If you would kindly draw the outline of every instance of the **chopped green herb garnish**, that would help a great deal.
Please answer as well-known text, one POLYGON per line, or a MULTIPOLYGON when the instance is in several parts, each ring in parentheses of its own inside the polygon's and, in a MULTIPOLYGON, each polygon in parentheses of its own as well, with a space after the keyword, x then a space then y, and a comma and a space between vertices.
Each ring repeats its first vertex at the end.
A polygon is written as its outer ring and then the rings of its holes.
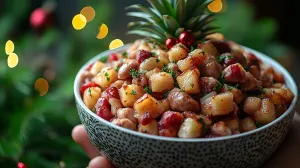
POLYGON ((219 92, 221 88, 223 88, 225 81, 225 76, 223 73, 219 79, 219 82, 217 84, 214 88, 213 90, 217 92, 219 92))
POLYGON ((229 59, 234 58, 230 55, 219 55, 221 56, 217 56, 216 58, 218 62, 219 63, 225 62, 224 61, 227 57, 229 59))
POLYGON ((174 87, 179 88, 180 88, 178 83, 176 79, 174 82, 174 87))
POLYGON ((122 55, 123 58, 128 58, 128 53, 127 52, 123 52, 122 55))
POLYGON ((143 129, 142 131, 143 133, 147 133, 147 130, 143 129))
POLYGON ((259 128, 263 126, 264 126, 264 125, 257 122, 255 122, 256 127, 259 128))
POLYGON ((106 63, 108 59, 109 56, 104 56, 100 58, 99 61, 104 62, 102 63, 106 63))
POLYGON ((177 76, 177 74, 172 70, 168 70, 168 73, 172 75, 173 78, 176 78, 177 76))
POLYGON ((92 110, 95 114, 96 111, 95 106, 92 110))
POLYGON ((118 66, 114 69, 117 71, 119 71, 120 67, 118 66))
POLYGON ((164 92, 163 97, 166 98, 167 98, 170 91, 164 90, 164 92))
POLYGON ((203 134, 206 134, 208 130, 208 128, 205 124, 203 120, 203 118, 199 118, 198 120, 200 124, 201 122, 203 129, 203 134))
POLYGON ((227 85, 229 91, 230 90, 231 92, 232 89, 237 88, 237 90, 240 86, 241 85, 237 84, 234 86, 227 85))
POLYGON ((148 93, 148 94, 152 94, 152 90, 147 86, 145 86, 144 91, 148 93))
POLYGON ((110 81, 110 78, 107 72, 106 71, 105 76, 108 82, 110 81))
POLYGON ((159 63, 160 61, 157 57, 156 59, 156 63, 159 63))
POLYGON ((139 71, 134 69, 130 69, 129 73, 132 77, 133 78, 138 78, 140 74, 140 72, 139 71))
POLYGON ((151 57, 153 57, 157 54, 155 52, 151 52, 151 57))
POLYGON ((91 97, 92 97, 91 93, 91 89, 89 88, 88 87, 88 92, 91 97))
POLYGON ((163 69, 162 67, 162 72, 168 72, 168 65, 164 65, 163 69))
POLYGON ((131 94, 134 95, 136 95, 136 91, 134 90, 132 90, 131 94))
POLYGON ((265 94, 266 93, 265 89, 261 86, 257 86, 261 94, 265 94))

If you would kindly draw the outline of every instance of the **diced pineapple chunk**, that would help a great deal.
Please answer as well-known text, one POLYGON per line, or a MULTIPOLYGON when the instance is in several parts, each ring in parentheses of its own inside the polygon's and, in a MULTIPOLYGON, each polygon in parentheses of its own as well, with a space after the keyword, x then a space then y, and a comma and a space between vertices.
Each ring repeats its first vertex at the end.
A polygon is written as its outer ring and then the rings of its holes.
POLYGON ((195 94, 200 92, 200 72, 197 68, 193 68, 185 71, 180 75, 177 77, 177 81, 179 85, 179 87, 187 93, 191 94, 195 94))
POLYGON ((184 71, 193 67, 199 68, 200 64, 202 64, 203 63, 205 58, 204 56, 204 52, 200 49, 195 49, 197 50, 192 51, 187 58, 183 59, 184 60, 180 60, 177 62, 178 68, 182 71, 184 71))
POLYGON ((211 93, 200 99, 201 107, 201 109, 204 114, 212 116, 220 116, 228 114, 233 111, 233 97, 232 93, 228 92, 223 93, 216 95, 216 92, 211 92, 211 93))
POLYGON ((139 119, 147 112, 150 113, 151 117, 154 118, 158 117, 163 111, 162 112, 163 108, 160 105, 159 101, 157 100, 149 94, 145 94, 141 97, 135 102, 133 107, 136 113, 135 112, 135 117, 139 119))
POLYGON ((261 101, 261 106, 260 110, 255 111, 253 115, 254 120, 261 124, 267 124, 271 122, 276 119, 276 114, 274 105, 269 98, 266 98, 261 101))
POLYGON ((169 59, 170 62, 174 62, 174 61, 176 62, 187 57, 188 53, 188 49, 182 44, 180 43, 178 44, 177 44, 174 46, 168 51, 169 59))
POLYGON ((222 120, 229 129, 234 133, 239 131, 239 118, 237 117, 228 117, 222 120))
POLYGON ((138 131, 144 133, 154 135, 158 135, 158 124, 156 120, 152 120, 149 124, 145 125, 139 124, 138 129, 138 131))
POLYGON ((143 97, 144 91, 142 87, 135 84, 128 85, 124 84, 119 91, 120 98, 123 105, 123 106, 128 107, 133 107, 133 105, 142 95, 143 97))
POLYGON ((162 72, 158 73, 151 75, 149 79, 150 85, 151 90, 154 92, 162 92, 170 90, 173 88, 174 88, 174 80, 171 74, 165 72, 162 72))
POLYGON ((239 122, 239 129, 241 133, 250 131, 256 129, 255 121, 250 117, 246 117, 248 118, 241 119, 239 122))
POLYGON ((204 51, 206 55, 216 56, 220 54, 219 53, 217 49, 213 44, 211 41, 208 41, 203 44, 200 44, 200 48, 204 51))
POLYGON ((145 73, 146 77, 149 79, 152 74, 155 74, 161 72, 161 69, 160 68, 156 68, 154 69, 149 71, 145 73))
POLYGON ((117 72, 114 68, 110 67, 106 67, 104 68, 99 72, 95 78, 95 83, 99 85, 103 90, 107 88, 108 87, 117 80, 118 73, 117 72))
POLYGON ((164 63, 157 58, 153 57, 151 57, 143 61, 140 65, 140 70, 145 70, 149 71, 154 69, 157 68, 162 68, 164 67, 164 63))
POLYGON ((105 65, 103 65, 105 64, 100 61, 96 61, 92 66, 90 70, 90 72, 94 75, 95 75, 100 72, 105 65))
POLYGON ((87 89, 84 92, 83 97, 83 101, 86 106, 91 110, 93 109, 96 104, 97 100, 100 98, 101 94, 101 89, 98 87, 91 87, 87 89))
POLYGON ((201 136, 202 132, 202 124, 200 124, 197 120, 190 118, 186 118, 182 124, 180 128, 178 133, 178 137, 183 138, 197 138, 201 136))

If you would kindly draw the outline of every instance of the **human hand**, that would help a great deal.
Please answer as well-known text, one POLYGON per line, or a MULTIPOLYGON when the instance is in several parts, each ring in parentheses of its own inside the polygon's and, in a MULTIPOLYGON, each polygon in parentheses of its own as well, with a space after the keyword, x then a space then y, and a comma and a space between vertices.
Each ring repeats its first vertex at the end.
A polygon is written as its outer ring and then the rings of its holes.
POLYGON ((89 139, 86 131, 83 125, 79 125, 75 127, 74 126, 72 133, 72 137, 75 142, 79 144, 90 158, 91 160, 89 163, 89 164, 88 168, 112 168, 114 167, 105 157, 101 156, 94 146, 92 144, 89 139))

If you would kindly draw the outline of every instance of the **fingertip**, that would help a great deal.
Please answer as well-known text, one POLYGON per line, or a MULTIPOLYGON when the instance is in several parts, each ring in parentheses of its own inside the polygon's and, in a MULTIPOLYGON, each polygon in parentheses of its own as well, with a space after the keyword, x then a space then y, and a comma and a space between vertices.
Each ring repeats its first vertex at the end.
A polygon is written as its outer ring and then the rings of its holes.
POLYGON ((86 135, 86 131, 83 125, 78 125, 74 127, 72 131, 72 136, 73 140, 77 143, 79 143, 86 139, 87 133, 86 135))
POLYGON ((90 161, 88 168, 113 168, 113 166, 106 158, 102 156, 97 156, 99 157, 96 157, 90 161))

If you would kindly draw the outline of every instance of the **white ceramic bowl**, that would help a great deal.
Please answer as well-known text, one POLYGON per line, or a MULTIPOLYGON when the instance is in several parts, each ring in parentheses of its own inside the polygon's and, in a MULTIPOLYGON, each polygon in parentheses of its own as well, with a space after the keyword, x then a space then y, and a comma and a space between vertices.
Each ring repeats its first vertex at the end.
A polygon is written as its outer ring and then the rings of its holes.
POLYGON ((78 112, 79 116, 87 131, 88 135, 94 146, 118 168, 187 168, 253 168, 258 167, 267 159, 271 156, 284 139, 288 131, 295 112, 295 107, 298 97, 298 93, 296 85, 293 79, 286 69, 282 67, 279 63, 259 52, 245 47, 246 51, 250 51, 253 53, 266 64, 273 66, 275 70, 283 74, 285 78, 287 87, 290 88, 295 95, 295 97, 287 111, 274 121, 270 123, 252 131, 231 136, 212 138, 184 139, 163 137, 144 134, 117 126, 99 117, 85 106, 79 92, 79 79, 86 67, 100 58, 108 55, 113 52, 122 52, 128 45, 115 50, 103 52, 92 59, 82 67, 76 77, 74 85, 74 90, 78 112))

